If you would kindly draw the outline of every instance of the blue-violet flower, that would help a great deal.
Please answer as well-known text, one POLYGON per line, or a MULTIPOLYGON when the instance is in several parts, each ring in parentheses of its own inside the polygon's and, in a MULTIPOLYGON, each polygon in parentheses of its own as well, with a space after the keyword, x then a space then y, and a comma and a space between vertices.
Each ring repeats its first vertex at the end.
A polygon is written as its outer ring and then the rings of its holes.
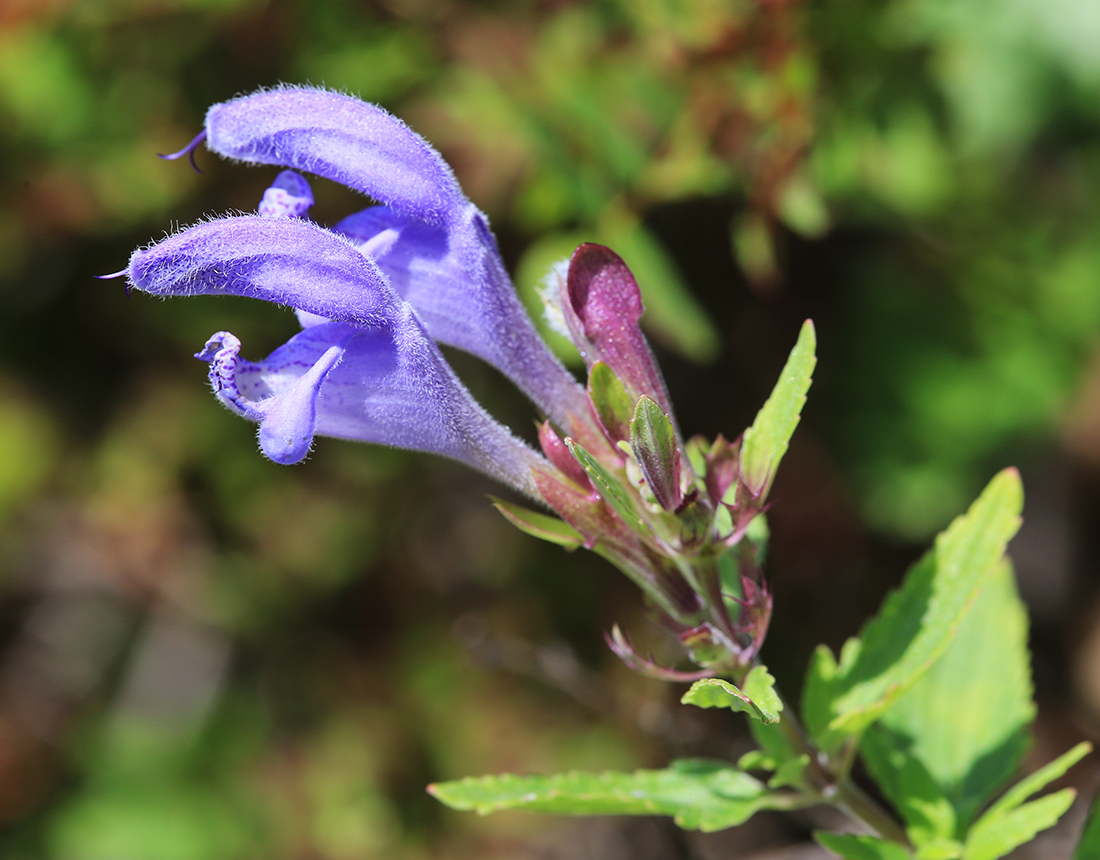
POLYGON ((164 297, 232 293, 294 308, 303 330, 256 364, 240 358, 241 343, 230 332, 217 332, 196 356, 209 364, 209 379, 220 402, 259 425, 260 448, 273 461, 290 465, 306 457, 317 434, 432 452, 467 463, 551 507, 560 520, 502 501, 501 511, 523 530, 569 547, 588 546, 613 562, 638 584, 702 669, 688 674, 662 669, 637 656, 618 630, 610 639, 613 649, 635 668, 665 677, 695 677, 744 671, 762 643, 772 605, 744 530, 764 506, 763 492, 741 492, 738 443, 682 441, 663 379, 638 324, 643 310, 638 286, 624 262, 607 247, 582 244, 546 295, 588 365, 587 387, 578 383, 541 340, 517 297, 484 214, 465 197, 450 168, 427 142, 382 108, 324 89, 286 86, 254 93, 211 107, 202 133, 178 157, 201 143, 225 158, 283 167, 254 214, 208 219, 133 253, 125 273, 132 288, 164 297), (537 452, 487 414, 450 369, 437 344, 455 346, 486 360, 516 384, 544 415, 537 452), (309 219, 314 194, 300 171, 335 180, 378 202, 326 228, 309 219), (732 563, 728 550, 742 546, 732 563))

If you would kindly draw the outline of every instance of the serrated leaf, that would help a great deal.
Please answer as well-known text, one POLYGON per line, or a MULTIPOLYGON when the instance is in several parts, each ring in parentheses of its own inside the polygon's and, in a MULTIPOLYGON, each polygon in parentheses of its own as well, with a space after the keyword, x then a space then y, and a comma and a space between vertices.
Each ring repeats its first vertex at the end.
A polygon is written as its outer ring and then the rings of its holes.
POLYGON ((773 723, 779 721, 779 714, 783 708, 783 703, 774 687, 775 679, 763 665, 757 665, 748 674, 742 684, 742 690, 752 701, 762 714, 764 722, 773 723))
POLYGON ((762 498, 766 495, 796 427, 810 386, 816 361, 815 351, 816 339, 812 322, 807 320, 802 327, 797 341, 775 387, 751 426, 744 434, 741 450, 741 478, 755 496, 762 498))
POLYGON ((696 681, 681 699, 681 703, 703 708, 720 707, 746 713, 758 720, 768 723, 776 723, 783 704, 774 690, 774 679, 763 666, 756 666, 745 679, 743 690, 722 679, 710 678, 696 681), (756 696, 748 695, 750 685, 756 696))
POLYGON ((1028 727, 1034 716, 1029 665, 1026 611, 1016 591, 1010 565, 1004 559, 981 588, 972 609, 959 626, 957 636, 931 669, 893 703, 866 736, 861 750, 873 776, 909 824, 930 839, 929 826, 939 836, 958 838, 965 832, 978 809, 1016 770, 1028 743, 1028 727), (941 805, 948 804, 953 814, 945 815, 941 805))
POLYGON ((880 611, 865 627, 860 636, 861 645, 850 666, 839 669, 826 694, 833 717, 824 733, 816 739, 823 749, 835 750, 849 738, 859 736, 903 693, 912 687, 949 645, 983 581, 1003 555, 1007 542, 1019 527, 1023 493, 1017 471, 1007 468, 994 478, 964 516, 959 517, 936 539, 934 547, 908 573, 900 589, 889 595, 880 611))
POLYGON ((899 844, 873 836, 849 834, 840 834, 823 831, 815 831, 813 835, 816 841, 828 850, 845 860, 912 860, 913 855, 899 844))
POLYGON ((647 484, 661 506, 667 511, 675 510, 679 506, 682 496, 680 485, 681 467, 681 456, 675 430, 669 417, 653 399, 644 395, 639 398, 630 421, 629 430, 630 446, 647 484))
POLYGON ((1037 833, 1054 825, 1061 816, 1068 810, 1076 795, 1075 789, 1067 788, 997 815, 986 814, 972 828, 966 841, 965 860, 995 860, 1007 854, 1018 846, 1031 840, 1037 833))
POLYGON ((629 528, 636 531, 648 531, 648 526, 638 513, 632 500, 620 481, 605 468, 600 462, 581 446, 571 439, 566 438, 566 444, 570 451, 580 464, 596 489, 629 528))
POLYGON ((1013 786, 983 815, 984 819, 1007 812, 1023 803, 1026 799, 1066 773, 1074 765, 1092 750, 1092 744, 1086 741, 1078 744, 1056 759, 1028 776, 1013 786))
POLYGON ((577 530, 562 520, 495 497, 490 497, 495 508, 512 524, 528 535, 557 544, 571 550, 583 545, 585 539, 577 530))
POLYGON ((681 698, 681 703, 693 705, 700 708, 722 707, 737 711, 741 711, 755 714, 751 699, 734 685, 721 679, 709 678, 694 682, 692 686, 681 698))
POLYGON ((622 382, 614 372, 605 362, 596 361, 589 372, 588 385, 589 399, 600 421, 608 432, 616 441, 630 439, 630 424, 635 407, 622 382))
POLYGON ((1074 789, 1064 789, 1028 803, 1023 802, 1029 797, 1063 775, 1092 749, 1091 743, 1082 742, 1052 762, 1023 779, 1011 788, 979 818, 967 834, 965 860, 994 860, 1034 837, 1036 833, 1053 825, 1072 803, 1075 796, 1074 789))
POLYGON ((790 797, 770 793, 759 780, 724 763, 701 760, 682 760, 663 770, 639 770, 632 773, 608 772, 598 774, 574 772, 549 776, 518 776, 508 774, 466 779, 432 785, 428 791, 451 808, 476 811, 481 815, 508 809, 519 809, 577 815, 608 815, 641 814, 671 815, 682 828, 715 831, 740 824, 760 809, 791 806, 790 797))

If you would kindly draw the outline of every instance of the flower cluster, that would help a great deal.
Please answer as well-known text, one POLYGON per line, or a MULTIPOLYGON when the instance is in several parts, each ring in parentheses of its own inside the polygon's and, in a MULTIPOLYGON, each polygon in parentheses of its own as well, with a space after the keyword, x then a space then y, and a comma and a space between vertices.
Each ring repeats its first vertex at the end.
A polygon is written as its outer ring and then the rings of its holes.
POLYGON ((686 674, 661 668, 635 654, 618 629, 609 638, 615 652, 637 669, 671 679, 744 674, 763 641, 772 607, 747 530, 764 505, 772 470, 747 470, 740 442, 682 440, 662 377, 638 324, 643 312, 639 288, 625 263, 606 247, 582 244, 547 290, 548 310, 563 323, 587 365, 587 385, 579 384, 541 340, 517 297, 484 214, 465 197, 449 167, 431 146, 399 120, 378 107, 342 94, 313 88, 283 87, 243 96, 210 108, 203 131, 181 155, 202 143, 222 157, 283 168, 253 215, 233 215, 205 221, 134 253, 125 272, 133 288, 163 297, 232 293, 293 307, 303 330, 258 364, 241 358, 239 340, 228 332, 216 333, 196 356, 207 363, 214 393, 226 407, 257 424, 263 453, 278 463, 297 463, 307 455, 317 434, 436 453, 465 462, 548 506, 557 518, 502 501, 501 511, 523 530, 568 547, 586 546, 609 559, 640 586, 700 669, 686 674), (444 360, 437 343, 476 354, 514 382, 543 415, 537 452, 497 422, 473 398, 444 360), (379 202, 326 228, 309 219, 313 192, 299 171, 334 180, 379 202))

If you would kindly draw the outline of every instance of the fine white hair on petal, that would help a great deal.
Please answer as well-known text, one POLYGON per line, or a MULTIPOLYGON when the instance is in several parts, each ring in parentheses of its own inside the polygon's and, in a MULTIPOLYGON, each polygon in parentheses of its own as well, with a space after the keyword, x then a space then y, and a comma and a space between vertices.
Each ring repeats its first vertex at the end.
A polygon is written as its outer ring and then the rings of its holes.
POLYGON ((339 90, 311 85, 280 84, 244 94, 209 108, 204 125, 206 148, 230 160, 289 168, 277 177, 257 214, 207 218, 135 253, 128 268, 131 286, 159 295, 234 294, 295 308, 306 333, 333 320, 371 331, 390 325, 406 301, 433 340, 469 351, 501 370, 545 413, 561 425, 592 424, 583 388, 538 335, 511 282, 485 215, 464 195, 450 166, 434 148, 397 116, 339 90), (313 201, 308 181, 294 170, 325 177, 359 191, 381 203, 326 229, 308 219, 305 211, 313 201))
POLYGON ((133 252, 127 272, 132 288, 159 295, 234 294, 298 308, 329 319, 342 319, 363 326, 375 325, 392 316, 400 302, 384 273, 347 238, 300 218, 265 218, 256 214, 205 220, 148 247, 133 252))
POLYGON ((429 221, 444 225, 467 202, 451 168, 433 147, 405 123, 381 107, 332 90, 315 87, 283 86, 259 91, 211 106, 206 115, 207 147, 221 156, 250 163, 282 165, 328 178, 429 221))

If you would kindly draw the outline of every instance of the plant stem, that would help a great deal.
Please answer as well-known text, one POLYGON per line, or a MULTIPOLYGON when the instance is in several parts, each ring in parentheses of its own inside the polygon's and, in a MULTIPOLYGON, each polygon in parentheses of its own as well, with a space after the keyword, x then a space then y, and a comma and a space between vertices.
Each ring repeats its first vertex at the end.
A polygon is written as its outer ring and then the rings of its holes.
POLYGON ((911 847, 910 840, 901 825, 880 805, 849 778, 845 777, 836 787, 831 803, 853 818, 865 824, 880 836, 907 847, 911 847))
POLYGON ((901 824, 876 801, 851 780, 850 775, 834 773, 828 756, 817 749, 808 737, 789 704, 784 700, 778 727, 785 739, 798 754, 803 754, 808 758, 807 776, 822 802, 836 807, 883 838, 911 849, 911 843, 901 824))

